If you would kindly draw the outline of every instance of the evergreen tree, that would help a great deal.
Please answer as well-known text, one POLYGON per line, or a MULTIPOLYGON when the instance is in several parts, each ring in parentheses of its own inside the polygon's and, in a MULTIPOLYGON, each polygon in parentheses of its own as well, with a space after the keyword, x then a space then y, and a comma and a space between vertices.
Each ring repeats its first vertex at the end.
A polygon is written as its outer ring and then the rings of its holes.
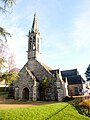
POLYGON ((90 63, 88 67, 86 70, 85 74, 87 81, 90 81, 90 63))
MULTIPOLYGON (((0 0, 0 11, 5 12, 6 13, 8 8, 11 7, 12 7, 13 3, 14 5, 14 0, 0 0)), ((3 37, 6 41, 6 36, 9 35, 10 35, 10 33, 6 31, 3 27, 0 26, 0 39, 1 41, 3 37)), ((0 19, 1 19, 1 18, 0 17, 0 19)))

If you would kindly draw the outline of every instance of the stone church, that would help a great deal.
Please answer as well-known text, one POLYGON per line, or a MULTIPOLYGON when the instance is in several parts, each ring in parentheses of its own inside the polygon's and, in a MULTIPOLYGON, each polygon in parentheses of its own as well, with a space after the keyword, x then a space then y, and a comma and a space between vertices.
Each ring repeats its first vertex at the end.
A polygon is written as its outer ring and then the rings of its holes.
POLYGON ((34 17, 32 27, 30 32, 29 30, 28 39, 28 52, 27 50, 28 56, 28 60, 27 62, 20 71, 18 75, 18 76, 17 80, 12 82, 11 86, 13 86, 14 90, 14 98, 18 100, 24 100, 35 101, 39 100, 45 101, 43 100, 50 101, 60 101, 68 94, 67 91, 67 80, 66 82, 62 80, 62 78, 61 73, 59 69, 55 70, 52 70, 46 65, 40 61, 40 33, 38 29, 37 22, 36 14, 34 14, 34 17))

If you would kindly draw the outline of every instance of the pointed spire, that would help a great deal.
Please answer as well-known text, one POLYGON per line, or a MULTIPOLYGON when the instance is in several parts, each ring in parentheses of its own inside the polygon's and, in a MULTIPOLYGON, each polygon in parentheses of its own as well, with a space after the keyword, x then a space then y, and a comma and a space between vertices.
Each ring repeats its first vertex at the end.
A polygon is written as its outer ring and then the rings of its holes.
POLYGON ((35 34, 38 30, 37 22, 36 13, 34 13, 34 17, 32 26, 31 31, 31 32, 35 32, 35 34))

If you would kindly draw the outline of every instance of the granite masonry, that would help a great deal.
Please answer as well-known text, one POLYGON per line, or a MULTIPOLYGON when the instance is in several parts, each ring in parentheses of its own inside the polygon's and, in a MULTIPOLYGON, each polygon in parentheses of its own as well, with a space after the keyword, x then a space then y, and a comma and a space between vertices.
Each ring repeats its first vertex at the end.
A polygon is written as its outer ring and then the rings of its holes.
POLYGON ((34 17, 32 27, 30 32, 29 30, 28 39, 28 50, 27 52, 28 56, 28 60, 26 64, 23 67, 18 74, 18 77, 16 81, 12 81, 12 82, 9 88, 9 97, 14 98, 18 100, 31 101, 62 101, 62 100, 65 96, 72 95, 77 95, 82 94, 81 90, 83 90, 83 88, 84 80, 76 69, 61 71, 59 69, 53 70, 42 62, 40 58, 41 58, 40 49, 40 33, 38 29, 37 22, 36 14, 34 14, 34 17))
POLYGON ((18 76, 17 80, 12 82, 12 83, 14 90, 14 98, 18 100, 35 101, 39 100, 44 101, 61 101, 64 97, 68 95, 67 84, 67 80, 66 82, 62 80, 62 78, 61 73, 59 69, 55 70, 52 70, 46 65, 40 61, 40 33, 38 29, 37 22, 36 14, 34 14, 34 17, 32 27, 30 32, 29 30, 28 39, 28 52, 27 50, 28 56, 28 60, 27 62, 20 71, 18 75, 18 76))

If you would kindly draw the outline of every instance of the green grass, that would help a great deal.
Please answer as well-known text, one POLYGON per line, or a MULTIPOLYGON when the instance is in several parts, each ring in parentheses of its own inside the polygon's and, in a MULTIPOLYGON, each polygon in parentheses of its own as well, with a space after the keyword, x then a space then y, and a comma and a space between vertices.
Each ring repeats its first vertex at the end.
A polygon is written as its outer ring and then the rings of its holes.
POLYGON ((55 103, 53 104, 43 105, 30 107, 22 108, 5 109, 0 110, 0 120, 90 120, 90 118, 84 116, 79 114, 74 107, 67 103, 55 103))
POLYGON ((0 97, 6 98, 8 96, 8 92, 0 92, 0 97))
POLYGON ((3 95, 5 95, 9 93, 7 92, 0 92, 0 96, 3 95))

